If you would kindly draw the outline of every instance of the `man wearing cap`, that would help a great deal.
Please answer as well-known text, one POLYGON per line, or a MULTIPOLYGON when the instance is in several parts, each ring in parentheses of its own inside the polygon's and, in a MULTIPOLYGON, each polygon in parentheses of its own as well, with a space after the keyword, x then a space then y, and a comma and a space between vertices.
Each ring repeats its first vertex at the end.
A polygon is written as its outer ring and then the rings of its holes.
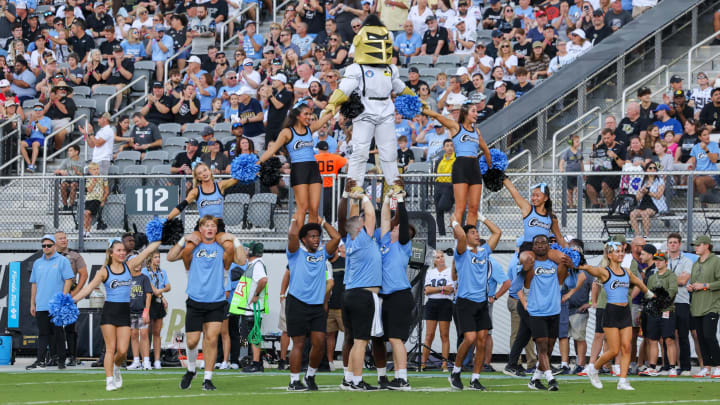
POLYGON ((420 86, 423 85, 430 87, 425 81, 418 79, 420 78, 418 67, 413 66, 408 69, 408 79, 405 83, 407 87, 417 93, 420 86))
POLYGON ((44 107, 45 115, 52 120, 52 126, 53 130, 61 130, 54 136, 54 141, 55 149, 58 150, 63 146, 66 135, 72 131, 72 126, 67 126, 72 120, 77 109, 75 103, 69 95, 72 94, 72 88, 62 80, 52 87, 49 99, 47 103, 44 107))
MULTIPOLYGON (((113 50, 112 58, 108 58, 108 67, 101 75, 102 80, 108 85, 112 85, 119 91, 128 84, 129 84, 133 76, 135 66, 132 58, 126 58, 122 47, 116 46, 113 50)), ((123 99, 123 95, 114 98, 114 110, 119 110, 123 99)), ((129 89, 124 90, 124 94, 129 93, 129 89)))
POLYGON ((673 95, 675 91, 679 90, 683 90, 683 85, 684 79, 680 76, 676 74, 670 78, 670 88, 668 92, 662 94, 663 103, 669 105, 672 100, 673 95))
POLYGON ((446 55, 450 53, 449 46, 449 38, 447 29, 438 25, 437 19, 434 15, 430 15, 426 19, 428 30, 424 33, 422 42, 420 55, 432 55, 432 64, 436 63, 439 55, 446 55))
POLYGON ((137 112, 132 115, 134 126, 128 137, 133 138, 132 146, 134 150, 141 152, 141 159, 143 158, 146 151, 159 150, 162 146, 162 138, 158 127, 154 124, 147 121, 145 116, 141 112, 137 112))
MULTIPOLYGON (((673 101, 669 104, 670 109, 669 113, 670 117, 676 119, 684 126, 687 119, 692 119, 694 114, 693 108, 689 106, 687 102, 686 93, 682 90, 678 90, 673 93, 673 101)), ((678 142, 681 134, 676 133, 678 142)))
POLYGON ((244 27, 245 29, 245 36, 244 34, 242 45, 247 57, 253 60, 258 60, 262 58, 262 51, 265 41, 261 34, 256 32, 256 22, 251 19, 245 21, 244 27))
POLYGON ((198 77, 205 73, 208 73, 207 70, 202 69, 201 66, 202 61, 201 61, 200 57, 196 55, 192 55, 188 60, 188 67, 185 74, 183 78, 183 83, 191 84, 192 85, 197 86, 197 83, 194 83, 191 76, 195 76, 198 77))
POLYGON ((469 73, 467 68, 462 66, 457 68, 455 75, 459 77, 460 84, 462 92, 467 95, 467 94, 472 91, 476 89, 473 83, 470 79, 469 73))
POLYGON ((502 5, 499 0, 489 0, 490 7, 485 8, 483 13, 482 20, 482 25, 484 29, 492 29, 496 28, 497 24, 502 18, 502 5))
POLYGON ((168 35, 166 35, 166 28, 161 24, 156 24, 153 29, 149 34, 149 39, 146 46, 146 52, 148 55, 152 55, 152 61, 155 62, 155 72, 156 80, 160 81, 163 80, 164 74, 164 67, 165 61, 171 57, 174 53, 174 43, 172 38, 168 35))
POLYGON ((199 146, 197 139, 192 138, 185 141, 185 151, 177 154, 173 159, 170 170, 172 174, 177 174, 192 175, 192 165, 200 155, 198 152, 199 146))
POLYGON ((46 52, 50 54, 54 59, 55 54, 52 50, 46 47, 47 42, 45 38, 42 34, 38 32, 37 34, 30 37, 32 41, 29 46, 27 51, 31 52, 29 61, 30 67, 33 72, 37 74, 41 71, 45 61, 43 57, 46 52))
POLYGON ((86 26, 84 20, 78 18, 73 23, 71 29, 72 35, 67 38, 63 39, 59 37, 48 37, 52 42, 58 45, 67 45, 76 53, 77 53, 80 59, 80 64, 85 64, 87 57, 87 55, 91 50, 96 48, 95 43, 93 38, 85 33, 86 26))
POLYGON ((224 84, 218 91, 218 96, 222 101, 222 109, 224 109, 230 105, 229 102, 231 95, 236 93, 240 90, 241 86, 238 81, 238 73, 234 70, 227 70, 224 75, 224 84))
MULTIPOLYGON (((654 113, 657 120, 653 124, 659 128, 660 137, 664 138, 664 134, 668 131, 672 131, 678 138, 682 135, 683 131, 683 127, 681 123, 675 118, 671 118, 670 114, 671 108, 666 104, 661 104, 655 109, 654 113)), ((680 95, 684 97, 684 93, 680 95)))
MULTIPOLYGON (((176 103, 171 110, 175 118, 175 122, 180 123, 182 126, 181 131, 184 131, 184 124, 191 123, 198 117, 199 111, 200 103, 196 95, 195 86, 189 83, 183 85, 183 88, 176 103)), ((196 58, 194 55, 190 59, 196 58)))
MULTIPOLYGON (((468 19, 457 16, 454 21, 455 30, 452 31, 452 40, 450 43, 451 52, 458 55, 469 55, 474 51, 476 36, 477 36, 476 32, 466 29, 468 19)), ((465 9, 467 8, 467 4, 465 3, 465 9)))
POLYGON ((265 144, 275 141, 279 133, 282 128, 282 124, 289 110, 293 103, 293 94, 284 87, 287 82, 287 77, 282 73, 278 73, 270 77, 272 92, 269 97, 268 116, 266 127, 266 135, 265 144))
MULTIPOLYGON (((608 128, 604 128, 601 132, 601 143, 595 147, 591 157, 593 171, 612 172, 610 171, 619 172, 625 161, 627 149, 624 144, 621 144, 616 141, 614 131, 608 128)), ((586 190, 590 201, 594 208, 600 208, 598 197, 598 193, 602 191, 605 198, 606 204, 610 205, 614 200, 615 192, 618 188, 620 181, 620 176, 590 176, 587 181, 586 190)))
POLYGON ((152 93, 148 95, 147 102, 140 111, 146 118, 150 122, 156 125, 159 125, 163 123, 169 123, 174 121, 171 109, 177 102, 173 96, 169 94, 166 95, 162 82, 157 81, 152 84, 152 93))
POLYGON ((480 40, 476 45, 474 51, 468 61, 468 71, 474 76, 478 73, 482 75, 483 81, 491 80, 490 73, 494 64, 494 58, 486 54, 486 45, 480 40))
MULTIPOLYGON (((647 127, 650 123, 647 119, 641 118, 640 111, 640 105, 636 102, 630 102, 626 107, 626 115, 619 123, 615 131, 616 139, 625 144, 628 145, 631 138, 636 137, 644 138, 647 127)), ((661 132, 661 138, 664 136, 661 132)))
POLYGON ((412 21, 406 20, 403 24, 403 32, 395 36, 393 47, 400 57, 399 62, 400 64, 405 65, 409 62, 411 57, 419 55, 422 44, 422 37, 418 34, 414 32, 412 21))
POLYGON ((544 41, 544 33, 543 35, 544 28, 548 23, 547 15, 544 10, 540 9, 535 14, 536 26, 528 30, 527 36, 532 42, 537 41, 544 41))
POLYGON ((640 101, 640 117, 647 120, 651 121, 655 121, 655 115, 654 110, 658 107, 658 103, 651 101, 652 92, 649 87, 644 86, 637 90, 637 96, 640 101))
MULTIPOLYGON (((214 129, 210 126, 205 126, 201 132, 201 136, 202 140, 199 144, 199 155, 203 156, 208 153, 210 153, 210 141, 216 141, 214 134, 214 129)), ((221 151, 222 149, 222 145, 220 145, 221 151)))
POLYGON ((253 60, 249 58, 245 58, 243 61, 242 71, 241 69, 238 73, 238 83, 241 87, 241 91, 244 90, 248 90, 250 95, 255 96, 262 80, 260 73, 254 69, 254 64, 253 60))
POLYGON ((54 325, 51 321, 50 311, 50 302, 57 293, 69 294, 74 276, 69 260, 56 251, 56 240, 54 235, 46 234, 41 238, 42 256, 34 261, 30 279, 31 286, 30 307, 30 314, 36 318, 38 329, 37 360, 25 369, 44 369, 47 353, 47 347, 50 345, 55 348, 54 352, 58 354, 58 369, 65 369, 65 337, 63 327, 54 325))
POLYGON ((710 86, 708 77, 705 72, 699 72, 697 75, 697 81, 698 87, 694 88, 686 93, 690 102, 688 104, 694 108, 694 114, 698 116, 705 105, 711 103, 711 95, 712 89, 710 86))
POLYGON ((707 377, 720 378, 720 347, 716 336, 718 325, 718 313, 720 313, 720 259, 712 251, 713 247, 711 238, 706 235, 701 235, 696 238, 694 243, 698 259, 693 265, 690 279, 686 289, 691 293, 690 310, 696 330, 705 368, 700 371, 695 377, 707 377))
POLYGON ((711 102, 706 104, 701 111, 699 117, 699 125, 709 125, 714 128, 711 131, 716 132, 720 131, 720 87, 714 88, 711 92, 711 102))
MULTIPOLYGON (((39 18, 38 14, 33 13, 28 15, 28 17, 22 22, 23 34, 24 38, 29 41, 34 38, 38 35, 42 33, 39 24, 39 18)), ((28 47, 28 52, 30 49, 28 47)))
POLYGON ((17 19, 16 14, 16 9, 15 4, 6 0, 0 0, 0 48, 6 48, 6 45, 9 39, 12 38, 12 31, 13 25, 17 19))
MULTIPOLYGON (((468 37, 472 38, 474 42, 476 36, 477 26, 477 20, 473 14, 468 13, 469 5, 469 0, 459 0, 457 9, 457 13, 453 19, 447 27, 454 27, 459 30, 458 25, 461 20, 465 22, 464 32, 467 32, 468 37)), ((498 23, 496 21, 496 26, 498 23)))
POLYGON ((239 122, 243 125, 244 136, 253 142, 256 151, 264 151, 266 146, 265 141, 265 126, 263 122, 264 115, 262 107, 258 100, 254 98, 251 88, 244 87, 240 91, 240 97, 238 111, 239 122))
POLYGON ((614 32, 609 26, 605 24, 605 20, 603 11, 599 9, 595 9, 593 13, 591 21, 592 21, 592 27, 585 31, 587 40, 591 42, 593 46, 597 46, 600 42, 609 36, 614 32))
POLYGON ((20 148, 20 152, 24 159, 27 166, 27 170, 32 173, 36 168, 35 163, 39 154, 40 148, 44 146, 45 136, 50 134, 52 129, 51 118, 44 116, 44 105, 39 102, 35 102, 29 124, 23 127, 23 131, 27 138, 21 141, 20 148), (32 148, 32 157, 28 156, 27 148, 32 148))
POLYGON ((616 31, 628 23, 632 20, 632 14, 622 8, 622 0, 614 0, 611 5, 611 9, 606 13, 604 18, 606 24, 614 31, 616 31))
POLYGON ((215 29, 216 23, 214 19, 208 15, 208 12, 205 4, 199 4, 196 6, 197 12, 197 16, 189 21, 187 36, 192 39, 191 55, 206 55, 210 45, 214 45, 215 41, 215 29))
POLYGON ((93 36, 97 38, 101 36, 106 26, 113 26, 114 22, 111 16, 106 13, 105 5, 103 1, 95 1, 92 14, 88 15, 86 19, 87 27, 92 30, 93 36))

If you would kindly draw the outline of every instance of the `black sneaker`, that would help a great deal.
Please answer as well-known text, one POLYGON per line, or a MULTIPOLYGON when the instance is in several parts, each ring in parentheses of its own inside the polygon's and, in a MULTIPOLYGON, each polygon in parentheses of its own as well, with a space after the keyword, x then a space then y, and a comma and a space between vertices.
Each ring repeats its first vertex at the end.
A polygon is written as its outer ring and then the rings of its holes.
POLYGON ((180 388, 183 389, 188 389, 191 387, 191 383, 193 379, 196 374, 196 372, 191 372, 187 371, 183 377, 180 383, 180 388))
POLYGON ((450 381, 451 388, 458 390, 463 390, 463 384, 461 380, 461 373, 457 372, 459 373, 450 373, 452 374, 448 377, 449 383, 450 381))
POLYGON ((39 370, 43 370, 46 368, 46 364, 44 362, 38 361, 36 361, 30 365, 26 366, 26 370, 35 370, 35 369, 39 370))
POLYGON ((252 364, 245 367, 243 367, 242 371, 246 373, 253 373, 264 372, 264 367, 261 362, 253 362, 252 364))
POLYGON ((533 390, 547 390, 547 386, 546 388, 539 379, 532 379, 528 384, 528 388, 529 388, 533 390))
POLYGON ((301 381, 297 380, 290 383, 287 389, 289 391, 307 391, 308 387, 304 385, 301 381))
POLYGON ((572 370, 571 374, 576 375, 577 375, 581 372, 582 372, 584 368, 582 366, 576 365, 574 369, 572 370))
POLYGON ((395 377, 388 385, 387 383, 387 388, 391 390, 400 391, 410 391, 411 387, 408 381, 404 379, 396 378, 395 377))
POLYGON ((341 389, 347 391, 352 389, 352 382, 347 380, 344 377, 340 386, 341 389))
POLYGON ((76 366, 79 364, 79 363, 75 357, 70 357, 68 360, 66 365, 71 367, 76 366))
POLYGON ((556 375, 561 374, 563 369, 561 368, 557 368, 551 365, 550 367, 552 374, 552 375, 556 375))
POLYGON ((216 388, 212 382, 211 380, 207 379, 203 381, 202 390, 205 391, 215 391, 216 389, 216 388))
POLYGON ((488 364, 484 364, 483 367, 482 371, 485 372, 496 372, 496 370, 491 366, 493 365, 488 364))
POLYGON ((526 375, 525 374, 519 367, 508 364, 503 370, 503 374, 513 377, 517 376, 518 377, 523 377, 526 375))
POLYGON ((468 388, 471 390, 486 391, 488 390, 480 383, 478 379, 476 379, 471 381, 468 388))
POLYGON ((559 391, 559 388, 557 380, 553 379, 548 382, 548 386, 547 390, 550 391, 559 391))
POLYGON ((60 360, 62 361, 58 361, 57 369, 62 370, 66 369, 65 360, 60 360))
POLYGON ((54 359, 49 360, 46 364, 47 367, 54 367, 58 365, 57 359, 53 358, 54 359))
POLYGON ((562 375, 566 375, 571 374, 571 370, 569 366, 561 366, 559 375, 560 374, 562 375))
POLYGON ((378 390, 378 387, 372 386, 361 380, 358 384, 354 384, 354 382, 351 386, 351 390, 356 391, 371 391, 378 390))
POLYGON ((315 376, 306 376, 305 379, 305 383, 307 387, 307 390, 312 391, 318 391, 318 387, 315 381, 315 376))
POLYGON ((278 365, 277 369, 280 370, 284 370, 288 369, 288 366, 286 361, 284 360, 278 360, 278 365))
POLYGON ((382 377, 378 377, 378 389, 382 390, 386 390, 389 389, 389 385, 390 383, 387 377, 388 376, 380 376, 382 377))

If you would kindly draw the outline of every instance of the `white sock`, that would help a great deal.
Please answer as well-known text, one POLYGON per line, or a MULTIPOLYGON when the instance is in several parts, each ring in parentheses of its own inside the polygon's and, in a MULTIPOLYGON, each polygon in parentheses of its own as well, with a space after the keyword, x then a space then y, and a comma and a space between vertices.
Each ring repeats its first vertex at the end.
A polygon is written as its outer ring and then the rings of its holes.
POLYGON ((187 370, 194 373, 196 370, 196 362, 198 355, 198 348, 196 347, 193 349, 187 348, 186 350, 187 354, 188 362, 187 370))
POLYGON ((299 381, 299 373, 290 373, 290 379, 291 383, 297 381, 299 381))
POLYGON ((561 367, 569 367, 569 366, 568 362, 561 362, 561 367))
POLYGON ((399 370, 395 370, 395 378, 407 380, 407 369, 397 369, 399 370))
POLYGON ((593 372, 595 371, 594 363, 590 362, 592 363, 589 363, 586 367, 588 371, 593 372))
POLYGON ((150 357, 144 357, 143 360, 144 363, 150 363, 150 357))
POLYGON ((313 368, 309 366, 308 365, 307 372, 307 376, 312 377, 310 376, 314 376, 317 370, 318 369, 313 368))
POLYGON ((344 376, 345 376, 345 380, 349 382, 352 381, 353 376, 352 372, 348 371, 347 368, 348 367, 345 367, 344 376))
POLYGON ((213 371, 204 370, 204 380, 210 380, 212 379, 213 371))
POLYGON ((537 380, 542 378, 543 376, 543 372, 536 368, 536 369, 533 374, 532 380, 537 380))
POLYGON ((346 373, 347 375, 348 371, 348 367, 343 366, 345 367, 343 367, 344 373, 346 373))
POLYGON ((108 377, 106 377, 106 384, 108 384, 113 383, 114 379, 114 377, 112 376, 108 377))
POLYGON ((352 378, 353 384, 359 384, 362 380, 362 375, 358 376, 353 375, 352 378))
POLYGON ((553 375, 551 370, 546 370, 544 373, 545 379, 549 382, 554 379, 553 375))
POLYGON ((460 373, 462 370, 462 368, 457 366, 454 366, 453 369, 452 373, 454 374, 456 373, 460 373))
POLYGON ((478 380, 480 375, 479 373, 472 373, 471 377, 471 381, 478 380))
POLYGON ((627 379, 625 378, 620 378, 619 381, 621 383, 627 383, 627 379))
POLYGON ((134 357, 133 360, 133 364, 140 364, 140 357, 134 357))
POLYGON ((377 369, 376 367, 378 377, 385 377, 386 375, 386 367, 378 367, 377 369))

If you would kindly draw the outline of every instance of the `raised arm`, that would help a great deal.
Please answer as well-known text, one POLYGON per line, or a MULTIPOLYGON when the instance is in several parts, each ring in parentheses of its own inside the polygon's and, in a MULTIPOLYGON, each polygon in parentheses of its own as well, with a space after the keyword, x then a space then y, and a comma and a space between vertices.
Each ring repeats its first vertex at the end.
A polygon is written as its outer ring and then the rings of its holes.
POLYGON ((193 203, 197 199, 198 195, 198 188, 192 188, 187 194, 185 200, 178 204, 171 212, 167 217, 168 220, 172 219, 178 216, 189 204, 193 203))
POLYGON ((607 269, 601 267, 593 266, 586 264, 578 267, 579 270, 584 270, 589 274, 595 277, 602 283, 606 282, 610 276, 607 269))
POLYGON ((491 234, 487 241, 488 244, 493 251, 496 247, 500 239, 502 234, 502 230, 494 223, 478 212, 478 219, 490 230, 491 234))
POLYGON ((453 213, 450 219, 453 230, 454 236, 456 240, 456 251, 458 255, 462 255, 466 251, 467 247, 466 236, 464 229, 462 227, 457 221, 453 213))
MULTIPOLYGON (((108 274, 105 266, 98 271, 93 279, 80 291, 73 297, 74 302, 78 302, 84 298, 92 292, 100 283, 106 281, 108 274)), ((35 284, 32 285, 35 286, 35 284)))
POLYGON ((532 207, 528 201, 523 197, 519 193, 512 182, 509 178, 505 178, 503 182, 505 187, 511 195, 515 202, 517 206, 521 209, 522 215, 524 217, 530 214, 532 207))
POLYGON ((156 241, 151 243, 144 249, 131 259, 127 261, 128 268, 133 268, 144 263, 148 256, 153 252, 158 249, 161 244, 161 241, 156 241))
POLYGON ((364 226, 366 231, 368 235, 372 235, 375 229, 376 219, 375 208, 371 200, 368 196, 363 196, 361 203, 362 204, 364 219, 364 226))
POLYGON ((459 123, 436 112, 427 107, 423 109, 421 113, 431 118, 435 119, 439 122, 445 127, 450 130, 450 134, 456 134, 460 129, 459 123))
POLYGON ((292 218, 290 224, 288 235, 288 244, 287 248, 290 253, 296 253, 300 246, 299 233, 298 223, 296 218, 292 218))
POLYGON ((284 146, 291 140, 292 136, 290 129, 284 128, 279 134, 277 139, 269 144, 268 148, 262 155, 258 161, 258 164, 262 163, 266 161, 272 157, 284 146))
POLYGON ((385 234, 392 231, 392 224, 390 204, 392 198, 390 192, 385 196, 381 211, 381 237, 384 237, 385 234))
POLYGON ((324 114, 326 115, 321 115, 321 117, 310 124, 309 127, 311 132, 315 132, 322 128, 329 120, 333 118, 334 115, 330 114, 324 114))
POLYGON ((329 223, 323 220, 322 224, 323 228, 328 234, 330 237, 330 241, 327 243, 325 248, 328 255, 333 256, 336 252, 341 239, 340 233, 329 223))
POLYGON ((483 155, 486 160, 488 167, 492 167, 491 155, 488 147, 482 136, 480 129, 476 129, 478 136, 479 149, 483 152, 483 155))

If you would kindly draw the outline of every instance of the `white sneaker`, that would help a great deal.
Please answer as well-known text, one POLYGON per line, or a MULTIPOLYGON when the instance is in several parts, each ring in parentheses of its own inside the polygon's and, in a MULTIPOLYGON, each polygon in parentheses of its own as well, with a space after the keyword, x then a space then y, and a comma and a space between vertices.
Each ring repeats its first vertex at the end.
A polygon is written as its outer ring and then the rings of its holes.
POLYGON ((141 363, 137 362, 133 362, 131 365, 127 366, 127 370, 140 370, 142 367, 141 363))
POLYGON ((598 389, 602 389, 603 385, 601 381, 599 376, 599 372, 596 370, 590 370, 586 368, 587 375, 589 378, 591 383, 594 387, 598 389))
POLYGON ((214 368, 216 369, 220 369, 221 363, 217 362, 219 363, 215 363, 214 368))
POLYGON ((113 391, 117 390, 117 388, 114 383, 114 382, 111 381, 106 383, 106 391, 113 391))
POLYGON ((712 369, 711 378, 713 378, 720 379, 720 367, 716 367, 712 369))
POLYGON ((114 384, 117 388, 121 388, 123 383, 120 367, 114 366, 114 372, 113 370, 114 378, 114 384))
POLYGON ((667 375, 672 378, 677 377, 678 375, 676 368, 673 367, 668 371, 667 375))
POLYGON ((154 368, 157 369, 161 369, 162 367, 161 362, 159 361, 155 361, 154 364, 154 368))
POLYGON ((689 377, 687 376, 692 376, 692 374, 690 370, 683 370, 680 374, 680 376, 689 377))
MULTIPOLYGON (((669 371, 667 370, 661 369, 658 371, 658 375, 663 376, 667 376, 669 375, 669 371)), ((659 369, 659 366, 658 367, 659 369)))
POLYGON ((219 367, 220 370, 225 370, 229 369, 229 364, 226 362, 222 362, 219 367))
POLYGON ((707 368, 703 367, 702 369, 701 367, 698 373, 693 375, 694 378, 703 378, 711 376, 707 368))
POLYGON ((621 372, 620 369, 620 365, 613 365, 612 368, 612 372, 614 376, 619 376, 621 372))
POLYGON ((336 370, 336 366, 335 366, 334 362, 329 362, 329 368, 331 372, 334 372, 336 370))
POLYGON ((230 365, 230 369, 231 369, 235 370, 240 368, 239 365, 240 364, 235 363, 231 363, 230 365))
POLYGON ((631 391, 636 390, 626 381, 619 381, 617 385, 617 390, 622 390, 631 391))
POLYGON ((143 363, 143 370, 152 370, 152 364, 148 361, 143 363))

